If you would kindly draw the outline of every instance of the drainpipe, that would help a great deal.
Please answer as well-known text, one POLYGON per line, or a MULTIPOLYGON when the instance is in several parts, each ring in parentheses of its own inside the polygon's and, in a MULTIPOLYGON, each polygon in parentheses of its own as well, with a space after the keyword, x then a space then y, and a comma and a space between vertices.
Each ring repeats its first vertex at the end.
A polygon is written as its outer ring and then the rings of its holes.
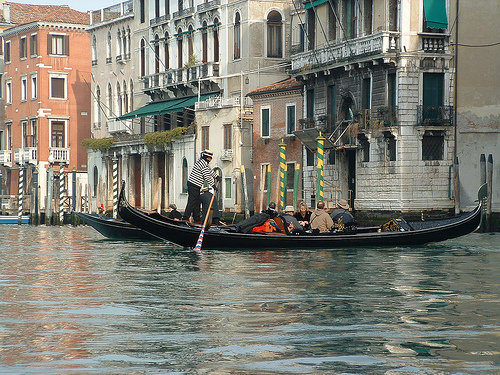
POLYGON ((459 188, 458 165, 457 148, 458 143, 457 140, 457 132, 458 106, 458 55, 459 27, 459 4, 460 0, 457 0, 456 13, 455 45, 455 64, 454 101, 455 106, 454 111, 454 161, 456 166, 455 171, 454 179, 455 197, 455 214, 458 214, 460 209, 459 205, 460 205, 459 199, 460 195, 459 188))

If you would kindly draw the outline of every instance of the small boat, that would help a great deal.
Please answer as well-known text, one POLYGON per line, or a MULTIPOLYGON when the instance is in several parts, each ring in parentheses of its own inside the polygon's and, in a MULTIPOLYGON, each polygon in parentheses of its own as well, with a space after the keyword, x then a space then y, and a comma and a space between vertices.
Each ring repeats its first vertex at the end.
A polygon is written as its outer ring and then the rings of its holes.
MULTIPOLYGON (((444 219, 424 221, 408 221, 407 223, 411 229, 394 231, 379 231, 380 226, 350 234, 335 233, 294 235, 253 233, 249 234, 240 233, 230 227, 226 229, 219 227, 210 228, 204 232, 203 248, 210 249, 228 250, 249 248, 256 249, 304 249, 308 248, 317 249, 328 249, 352 247, 421 245, 426 243, 437 242, 462 236, 472 232, 477 229, 480 223, 482 202, 486 194, 486 184, 479 189, 479 205, 471 212, 462 214, 458 216, 444 219)), ((131 206, 125 198, 124 193, 124 183, 122 183, 118 205, 119 214, 123 219, 156 237, 185 247, 195 247, 200 233, 200 228, 194 227, 183 221, 176 222, 157 216, 151 216, 131 206)))
MULTIPOLYGON (((18 216, 10 215, 0 215, 0 224, 18 224, 19 222, 19 218, 18 216)), ((30 222, 30 216, 24 214, 21 218, 21 224, 29 224, 30 222)))
POLYGON ((103 215, 83 213, 84 212, 76 212, 76 214, 83 222, 92 227, 104 236, 113 239, 129 239, 152 240, 157 240, 157 238, 123 220, 116 219, 103 215))

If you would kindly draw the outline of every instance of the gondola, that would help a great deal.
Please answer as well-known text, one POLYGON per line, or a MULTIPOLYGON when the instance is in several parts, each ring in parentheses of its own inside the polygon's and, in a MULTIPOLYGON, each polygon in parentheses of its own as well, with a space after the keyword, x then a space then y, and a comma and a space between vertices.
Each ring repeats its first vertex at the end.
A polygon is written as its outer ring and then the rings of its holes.
MULTIPOLYGON (((381 232, 374 228, 370 231, 362 231, 352 234, 336 234, 302 235, 247 234, 239 233, 230 228, 217 227, 211 228, 204 233, 203 249, 231 250, 238 249, 330 249, 352 247, 383 246, 397 246, 418 245, 445 240, 462 236, 472 232, 477 229, 480 223, 482 202, 486 192, 486 184, 479 189, 479 204, 473 211, 452 218, 424 221, 409 221, 412 230, 381 232)), ((150 216, 130 205, 124 195, 124 183, 122 183, 118 205, 119 214, 126 221, 160 239, 166 240, 184 247, 194 248, 200 233, 200 228, 193 227, 184 222, 174 222, 150 216)))
POLYGON ((91 214, 80 212, 76 212, 76 214, 82 221, 96 230, 104 236, 111 239, 132 240, 158 240, 157 238, 139 228, 136 227, 125 221, 116 219, 103 215, 91 214))

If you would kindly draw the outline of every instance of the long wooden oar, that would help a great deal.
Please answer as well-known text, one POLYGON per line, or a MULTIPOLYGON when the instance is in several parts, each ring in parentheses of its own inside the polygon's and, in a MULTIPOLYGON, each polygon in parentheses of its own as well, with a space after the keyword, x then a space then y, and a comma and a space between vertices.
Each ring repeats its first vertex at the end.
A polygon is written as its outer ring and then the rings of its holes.
POLYGON ((201 249, 204 235, 205 229, 213 202, 214 200, 216 192, 214 188, 214 192, 211 199, 210 203, 208 207, 200 234, 195 247, 193 251, 200 252, 201 252, 201 249))

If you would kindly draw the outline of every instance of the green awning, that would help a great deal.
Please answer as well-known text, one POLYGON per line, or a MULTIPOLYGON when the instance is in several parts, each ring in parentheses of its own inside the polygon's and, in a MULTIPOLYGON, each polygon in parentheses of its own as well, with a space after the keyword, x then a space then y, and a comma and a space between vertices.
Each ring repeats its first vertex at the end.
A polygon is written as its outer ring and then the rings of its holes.
POLYGON ((424 0, 424 15, 427 28, 447 29, 448 25, 446 10, 445 0, 424 0))
MULTIPOLYGON (((198 100, 198 96, 187 96, 187 97, 172 99, 163 101, 155 102, 150 103, 140 108, 121 116, 116 118, 116 120, 124 120, 134 118, 156 115, 162 114, 182 111, 186 107, 194 106, 194 105, 198 100)), ((200 95, 200 101, 203 101, 211 97, 219 94, 218 92, 209 93, 200 95)))
POLYGON ((313 7, 316 7, 324 3, 330 1, 328 0, 314 0, 316 1, 312 1, 305 3, 304 7, 305 9, 309 9, 313 7))

